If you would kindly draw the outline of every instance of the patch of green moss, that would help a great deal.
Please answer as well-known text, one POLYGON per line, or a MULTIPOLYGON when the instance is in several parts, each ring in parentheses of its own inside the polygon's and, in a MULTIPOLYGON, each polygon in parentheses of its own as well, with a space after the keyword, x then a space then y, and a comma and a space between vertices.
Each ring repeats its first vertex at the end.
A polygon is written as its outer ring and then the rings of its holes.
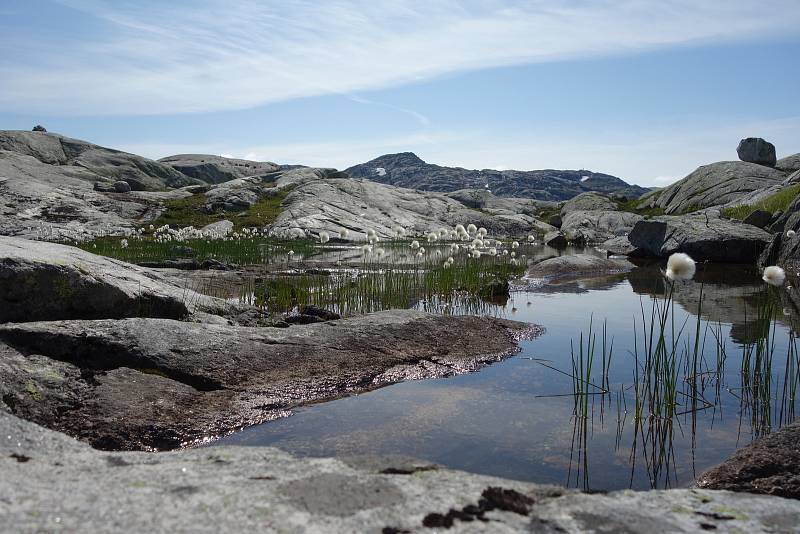
POLYGON ((729 218, 742 220, 758 209, 764 210, 773 214, 779 211, 785 211, 800 193, 800 185, 794 185, 783 189, 772 195, 753 204, 747 205, 742 205, 726 208, 722 211, 722 215, 729 218))
POLYGON ((191 226, 200 227, 216 222, 225 218, 225 213, 221 211, 211 214, 205 213, 199 209, 206 203, 206 195, 203 193, 197 193, 185 198, 168 200, 164 202, 165 210, 152 224, 157 227, 167 224, 174 228, 191 226))
POLYGON ((33 400, 38 401, 42 401, 43 397, 41 393, 32 381, 28 381, 25 385, 25 391, 30 395, 33 400))
POLYGON ((628 212, 644 216, 646 217, 664 215, 664 209, 659 207, 649 208, 639 208, 638 205, 645 199, 641 198, 633 199, 621 202, 617 202, 617 204, 619 211, 628 212))
POLYGON ((253 227, 263 227, 273 223, 282 211, 281 204, 288 194, 289 190, 284 190, 279 192, 273 196, 263 198, 256 203, 243 213, 238 216, 231 218, 236 228, 253 227))

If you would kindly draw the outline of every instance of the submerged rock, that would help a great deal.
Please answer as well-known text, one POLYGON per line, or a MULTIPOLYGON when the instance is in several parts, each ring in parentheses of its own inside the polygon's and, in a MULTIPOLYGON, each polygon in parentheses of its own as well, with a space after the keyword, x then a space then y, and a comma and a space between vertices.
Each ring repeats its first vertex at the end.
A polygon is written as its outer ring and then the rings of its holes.
POLYGON ((762 251, 772 238, 770 234, 756 227, 743 223, 700 214, 691 216, 667 216, 638 221, 628 237, 630 243, 642 251, 656 257, 666 257, 675 252, 685 252, 698 262, 704 261, 738 263, 755 263, 762 251))
POLYGON ((531 267, 526 274, 526 278, 545 278, 553 280, 558 279, 569 280, 627 272, 635 266, 627 260, 606 258, 585 254, 565 255, 545 260, 531 267))

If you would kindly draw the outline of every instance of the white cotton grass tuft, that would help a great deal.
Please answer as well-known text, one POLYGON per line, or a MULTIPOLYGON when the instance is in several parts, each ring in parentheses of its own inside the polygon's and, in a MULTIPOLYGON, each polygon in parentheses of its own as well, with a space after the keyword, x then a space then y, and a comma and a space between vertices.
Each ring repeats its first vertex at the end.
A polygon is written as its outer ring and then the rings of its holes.
POLYGON ((472 253, 471 252, 473 258, 480 258, 481 254, 482 253, 478 250, 473 250, 472 253))
POLYGON ((435 242, 438 238, 438 236, 436 232, 429 232, 431 233, 427 234, 427 240, 430 244, 431 243, 435 242))
POLYGON ((528 242, 534 242, 535 240, 535 236, 532 234, 531 234, 527 236, 527 237, 528 242))
POLYGON ((488 233, 488 231, 484 228, 482 227, 477 230, 477 233, 479 237, 483 237, 487 235, 488 233))
POLYGON ((786 236, 790 239, 794 238, 796 236, 796 232, 793 230, 789 230, 786 232, 786 236))
POLYGON ((291 257, 291 256, 295 255, 295 251, 294 250, 290 250, 287 252, 287 256, 291 257))
POLYGON ((346 229, 341 229, 339 233, 339 238, 345 240, 343 239, 347 239, 349 235, 349 230, 345 228, 346 229))
POLYGON ((519 247, 519 242, 517 241, 513 241, 511 244, 511 248, 514 249, 520 248, 519 247))
POLYGON ((688 254, 682 253, 674 253, 669 258, 667 264, 666 276, 670 281, 681 280, 690 280, 694 277, 696 270, 696 266, 695 262, 688 254))
POLYGON ((410 245, 410 246, 412 249, 416 249, 420 248, 420 246, 419 241, 415 240, 413 240, 410 245))
POLYGON ((330 240, 330 236, 328 232, 324 231, 323 231, 319 233, 319 241, 324 244, 330 240))
POLYGON ((785 281, 786 277, 785 270, 778 266, 768 266, 763 270, 762 278, 766 283, 777 287, 782 286, 785 281))
POLYGON ((121 248, 127 248, 129 244, 127 239, 122 239, 120 242, 121 248))
POLYGON ((477 232, 477 228, 475 224, 470 223, 467 227, 467 230, 468 234, 472 235, 476 233, 477 232))

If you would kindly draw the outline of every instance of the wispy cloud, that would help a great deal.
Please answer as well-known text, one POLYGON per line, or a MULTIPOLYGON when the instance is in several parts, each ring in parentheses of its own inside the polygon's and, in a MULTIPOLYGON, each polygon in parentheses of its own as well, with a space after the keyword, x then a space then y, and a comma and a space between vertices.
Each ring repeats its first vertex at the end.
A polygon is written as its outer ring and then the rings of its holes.
POLYGON ((795 0, 729 0, 725 2, 698 2, 694 0, 609 0, 588 2, 545 0, 468 2, 455 0, 378 2, 371 0, 309 1, 201 0, 189 2, 106 0, 60 0, 63 4, 102 22, 104 28, 77 42, 54 42, 46 48, 39 43, 13 43, 22 52, 0 61, 0 110, 60 114, 149 114, 242 109, 285 99, 334 93, 348 94, 431 78, 453 72, 505 65, 634 52, 703 41, 723 41, 796 31, 800 18, 800 4, 795 0))

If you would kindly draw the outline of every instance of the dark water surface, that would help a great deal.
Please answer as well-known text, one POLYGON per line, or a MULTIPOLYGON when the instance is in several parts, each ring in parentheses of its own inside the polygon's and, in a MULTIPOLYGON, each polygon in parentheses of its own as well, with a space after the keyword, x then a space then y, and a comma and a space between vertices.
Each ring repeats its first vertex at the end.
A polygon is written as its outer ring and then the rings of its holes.
MULTIPOLYGON (((317 456, 360 455, 404 455, 432 461, 452 468, 522 480, 595 489, 677 487, 689 485, 699 473, 725 459, 737 449, 791 419, 796 405, 792 391, 796 378, 796 355, 789 355, 791 313, 775 298, 774 335, 770 365, 752 360, 743 373, 743 345, 757 340, 755 324, 766 289, 755 270, 742 267, 709 268, 693 282, 677 285, 673 293, 676 330, 688 317, 682 338, 693 339, 702 286, 701 358, 697 374, 680 364, 679 388, 677 415, 669 418, 644 416, 637 425, 634 416, 634 345, 638 345, 640 374, 642 369, 642 308, 649 317, 654 302, 662 303, 666 285, 657 267, 638 268, 629 274, 516 291, 507 304, 491 310, 498 316, 539 324, 548 331, 536 340, 522 342, 520 354, 475 373, 450 378, 401 383, 359 395, 301 408, 290 417, 253 427, 219 440, 216 444, 278 447, 299 455, 317 456), (589 395, 586 417, 576 416, 571 344, 577 349, 581 333, 588 334, 590 317, 598 334, 605 320, 609 339, 614 339, 606 394, 589 395), (691 376, 696 376, 697 389, 690 389, 691 376)), ((598 339, 591 383, 603 385, 598 339)))

